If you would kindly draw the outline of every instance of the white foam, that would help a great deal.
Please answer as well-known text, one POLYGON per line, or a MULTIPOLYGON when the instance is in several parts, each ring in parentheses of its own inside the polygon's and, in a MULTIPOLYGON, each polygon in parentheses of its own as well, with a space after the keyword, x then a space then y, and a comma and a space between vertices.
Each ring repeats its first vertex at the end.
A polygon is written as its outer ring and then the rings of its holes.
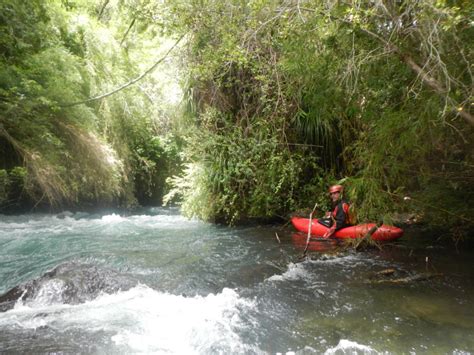
POLYGON ((39 307, 51 305, 56 304, 63 304, 63 293, 65 290, 66 286, 64 281, 59 279, 53 279, 45 282, 41 286, 37 293, 33 299, 26 302, 19 300, 14 307, 19 308, 22 306, 27 305, 31 307, 39 307))
POLYGON ((78 214, 78 218, 67 213, 55 215, 29 215, 18 217, 17 216, 2 218, 0 222, 1 237, 6 238, 21 238, 26 236, 41 235, 55 235, 70 234, 71 230, 79 234, 94 235, 120 234, 123 231, 151 229, 195 229, 198 225, 205 226, 208 224, 195 220, 190 220, 180 215, 175 214, 161 215, 144 215, 122 216, 114 213, 97 218, 90 218, 89 214, 86 218, 80 217, 84 214, 78 214))
POLYGON ((108 223, 112 223, 121 222, 125 220, 124 218, 114 213, 110 215, 106 215, 101 218, 102 221, 108 223))
POLYGON ((305 269, 302 263, 296 263, 298 264, 290 263, 287 270, 283 274, 279 275, 274 275, 267 279, 269 281, 274 281, 295 280, 307 277, 308 273, 305 269))
POLYGON ((336 347, 326 350, 325 355, 336 354, 361 354, 359 353, 366 354, 378 354, 378 352, 370 347, 366 345, 359 344, 356 342, 344 339, 341 339, 336 347))
POLYGON ((135 215, 128 218, 129 222, 137 226, 145 226, 149 228, 158 228, 163 229, 172 228, 170 229, 179 228, 181 229, 186 228, 195 228, 199 225, 205 225, 205 223, 197 220, 198 219, 188 219, 180 215, 135 215))
POLYGON ((115 345, 137 352, 151 353, 155 352, 184 353, 188 354, 218 351, 224 353, 260 352, 256 349, 251 349, 241 341, 238 331, 243 327, 240 313, 253 306, 253 302, 240 297, 234 290, 224 289, 220 294, 210 294, 206 296, 184 297, 156 291, 145 286, 140 285, 130 290, 110 295, 103 295, 92 301, 77 305, 45 305, 41 303, 22 305, 0 315, 0 326, 15 324, 23 328, 34 329, 45 326, 66 331, 105 331, 111 333, 111 339, 115 345))

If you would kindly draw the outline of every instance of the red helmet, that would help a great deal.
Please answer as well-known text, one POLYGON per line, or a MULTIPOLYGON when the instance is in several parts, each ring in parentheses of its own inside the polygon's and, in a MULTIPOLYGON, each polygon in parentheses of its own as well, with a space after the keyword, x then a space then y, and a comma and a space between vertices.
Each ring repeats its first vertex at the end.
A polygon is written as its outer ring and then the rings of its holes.
POLYGON ((342 193, 344 188, 343 187, 342 185, 331 185, 329 189, 329 193, 333 193, 336 192, 342 193))

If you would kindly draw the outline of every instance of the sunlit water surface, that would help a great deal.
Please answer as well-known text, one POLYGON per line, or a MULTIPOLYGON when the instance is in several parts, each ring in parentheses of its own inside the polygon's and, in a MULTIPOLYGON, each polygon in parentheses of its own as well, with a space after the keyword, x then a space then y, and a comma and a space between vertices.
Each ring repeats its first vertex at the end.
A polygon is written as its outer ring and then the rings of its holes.
POLYGON ((230 228, 186 219, 173 209, 152 208, 131 216, 77 214, 0 216, 0 295, 9 292, 13 297, 0 299, 0 352, 17 353, 86 353, 115 354, 148 353, 193 354, 327 353, 332 354, 421 353, 465 354, 474 352, 474 310, 473 253, 439 246, 417 248, 417 235, 408 231, 398 246, 388 246, 382 251, 348 252, 312 252, 307 260, 300 261, 301 249, 291 243, 291 229, 282 230, 275 226, 261 226, 230 228), (391 268, 404 272, 401 278, 427 274, 435 277, 406 283, 392 283, 375 273, 391 268))

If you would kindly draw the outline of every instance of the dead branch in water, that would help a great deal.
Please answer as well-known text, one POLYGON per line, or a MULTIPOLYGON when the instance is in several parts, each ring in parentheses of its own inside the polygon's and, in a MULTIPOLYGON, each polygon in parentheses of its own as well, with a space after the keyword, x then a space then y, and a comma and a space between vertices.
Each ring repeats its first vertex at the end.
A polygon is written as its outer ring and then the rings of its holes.
POLYGON ((417 274, 405 277, 393 279, 384 279, 371 281, 368 283, 381 284, 406 284, 414 282, 425 281, 436 277, 440 277, 444 275, 440 273, 423 273, 421 274, 417 274))

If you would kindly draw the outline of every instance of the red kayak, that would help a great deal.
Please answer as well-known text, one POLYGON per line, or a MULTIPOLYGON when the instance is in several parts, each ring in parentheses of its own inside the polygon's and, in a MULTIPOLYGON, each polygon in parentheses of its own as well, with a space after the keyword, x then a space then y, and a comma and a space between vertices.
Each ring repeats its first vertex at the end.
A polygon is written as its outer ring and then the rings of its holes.
MULTIPOLYGON (((343 239, 352 238, 352 239, 364 237, 370 229, 376 225, 375 223, 367 223, 343 228, 337 231, 334 235, 335 238, 343 239)), ((403 234, 403 230, 400 228, 388 225, 381 225, 372 235, 372 240, 383 241, 391 241, 400 238, 403 234)), ((292 217, 291 221, 294 227, 301 232, 308 233, 309 218, 292 217)), ((317 237, 322 237, 329 228, 317 222, 317 219, 313 219, 311 225, 311 235, 317 237)))
MULTIPOLYGON (((335 238, 318 238, 314 237, 310 239, 307 250, 311 251, 315 251, 325 253, 329 253, 337 250, 340 245, 340 241, 335 238)), ((295 246, 301 249, 305 249, 307 244, 307 235, 299 232, 293 232, 292 235, 292 241, 295 246)))

